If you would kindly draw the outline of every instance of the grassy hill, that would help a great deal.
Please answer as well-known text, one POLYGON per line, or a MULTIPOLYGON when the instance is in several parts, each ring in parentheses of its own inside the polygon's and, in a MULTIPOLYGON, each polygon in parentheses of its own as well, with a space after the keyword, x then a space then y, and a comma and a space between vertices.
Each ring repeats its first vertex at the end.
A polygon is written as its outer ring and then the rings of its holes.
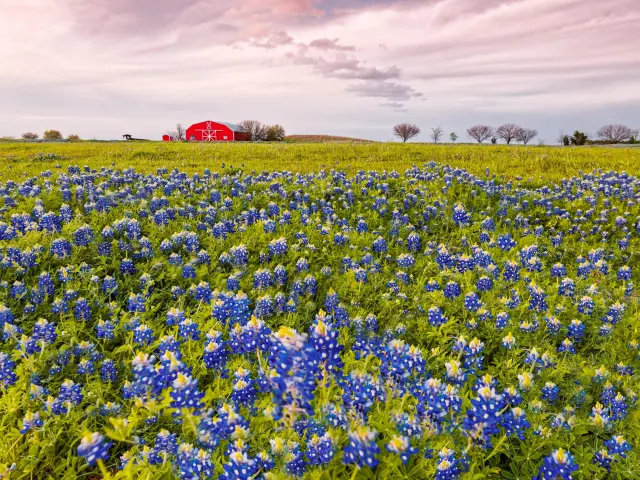
POLYGON ((377 143, 370 140, 349 137, 325 135, 290 135, 285 138, 285 142, 292 143, 349 143, 353 142, 358 143, 377 143))

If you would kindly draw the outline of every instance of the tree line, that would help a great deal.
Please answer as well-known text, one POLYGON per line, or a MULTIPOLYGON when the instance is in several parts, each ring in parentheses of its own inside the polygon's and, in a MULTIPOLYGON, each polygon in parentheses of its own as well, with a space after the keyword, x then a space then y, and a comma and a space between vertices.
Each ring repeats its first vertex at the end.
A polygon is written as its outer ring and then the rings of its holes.
MULTIPOLYGON (((45 140, 56 141, 60 141, 64 139, 63 134, 58 130, 52 130, 47 130, 43 133, 42 138, 45 140)), ((21 135, 21 139, 30 140, 38 140, 41 136, 37 133, 33 132, 26 132, 21 135)), ((80 140, 80 136, 75 134, 71 134, 67 136, 67 141, 75 141, 80 140)))
MULTIPOLYGON (((489 125, 474 125, 466 130, 467 137, 479 143, 489 141, 494 145, 501 139, 508 145, 515 141, 526 145, 532 141, 538 134, 537 130, 523 127, 513 123, 508 123, 495 128, 489 125)), ((562 131, 557 141, 562 145, 608 144, 623 143, 636 143, 639 131, 620 124, 612 124, 604 126, 598 130, 597 135, 600 140, 595 141, 589 139, 586 133, 576 130, 573 135, 567 135, 562 131)), ((419 135, 422 131, 416 124, 402 123, 393 126, 393 135, 405 142, 419 135)), ((435 143, 439 143, 446 133, 441 127, 430 128, 429 138, 435 143)), ((456 132, 450 132, 449 137, 450 141, 455 143, 459 138, 456 132)))

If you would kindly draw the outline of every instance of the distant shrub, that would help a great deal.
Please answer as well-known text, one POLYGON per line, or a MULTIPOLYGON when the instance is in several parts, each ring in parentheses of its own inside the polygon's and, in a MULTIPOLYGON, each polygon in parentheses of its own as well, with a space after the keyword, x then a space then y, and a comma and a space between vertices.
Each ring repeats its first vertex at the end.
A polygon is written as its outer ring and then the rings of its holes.
POLYGON ((43 135, 44 140, 61 140, 64 138, 59 130, 46 130, 43 135))
POLYGON ((580 146, 585 145, 588 139, 588 135, 583 132, 578 131, 576 130, 572 136, 570 138, 570 142, 572 145, 576 145, 580 146))
POLYGON ((68 141, 76 141, 80 140, 80 136, 76 134, 70 134, 67 138, 68 141))
POLYGON ((280 125, 277 124, 267 127, 266 140, 273 142, 278 142, 283 141, 286 137, 286 133, 284 127, 280 125))
POLYGON ((22 138, 28 140, 35 140, 39 138, 39 134, 38 133, 30 132, 26 132, 22 134, 22 138))

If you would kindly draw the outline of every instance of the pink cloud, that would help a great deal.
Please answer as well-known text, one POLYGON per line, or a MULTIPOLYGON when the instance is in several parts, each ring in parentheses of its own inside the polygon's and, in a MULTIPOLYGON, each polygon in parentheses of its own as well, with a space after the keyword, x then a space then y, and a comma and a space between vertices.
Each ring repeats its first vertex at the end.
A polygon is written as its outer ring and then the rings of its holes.
POLYGON ((355 51, 355 47, 348 45, 338 45, 339 39, 318 38, 313 40, 309 43, 309 47, 315 48, 321 50, 328 51, 326 50, 349 51, 355 51))
POLYGON ((638 0, 272 0, 135 0, 6 0, 0 18, 1 65, 0 88, 4 92, 0 123, 20 114, 26 119, 68 117, 67 112, 45 111, 59 99, 65 99, 59 108, 73 110, 81 118, 97 117, 114 102, 122 101, 121 105, 160 105, 172 111, 185 105, 194 108, 227 105, 234 116, 272 103, 280 114, 283 95, 298 95, 298 103, 286 107, 293 112, 304 98, 304 110, 329 116, 344 106, 362 124, 397 113, 424 119, 437 112, 454 112, 461 119, 474 115, 514 116, 541 112, 551 118, 580 110, 617 111, 624 106, 640 105, 640 64, 634 55, 640 48, 638 0))

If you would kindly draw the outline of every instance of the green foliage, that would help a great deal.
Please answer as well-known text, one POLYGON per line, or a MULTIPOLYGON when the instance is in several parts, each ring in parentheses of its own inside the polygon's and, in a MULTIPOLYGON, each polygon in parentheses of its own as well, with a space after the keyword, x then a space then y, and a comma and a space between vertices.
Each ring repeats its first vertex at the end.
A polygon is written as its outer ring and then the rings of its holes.
POLYGON ((587 140, 588 140, 588 136, 583 132, 576 130, 572 136, 570 138, 570 143, 573 145, 581 146, 586 144, 587 140))
POLYGON ((64 139, 60 131, 51 129, 53 130, 46 130, 43 135, 44 140, 60 140, 64 139))

